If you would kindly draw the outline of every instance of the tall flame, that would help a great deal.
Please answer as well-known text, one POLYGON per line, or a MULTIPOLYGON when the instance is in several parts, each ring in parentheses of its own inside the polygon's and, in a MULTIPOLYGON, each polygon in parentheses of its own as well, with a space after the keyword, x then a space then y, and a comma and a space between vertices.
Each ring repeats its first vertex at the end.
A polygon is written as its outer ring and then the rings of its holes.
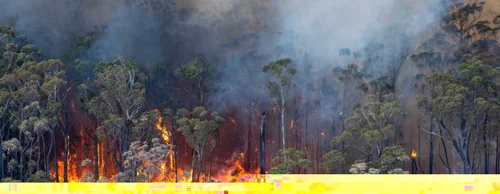
MULTIPOLYGON (((171 133, 168 129, 167 125, 163 125, 163 119, 158 109, 153 110, 157 113, 157 121, 155 124, 156 129, 160 132, 163 140, 165 144, 171 144, 171 138, 170 138, 172 134, 171 133)), ((166 169, 166 164, 162 164, 161 168, 162 172, 162 174, 167 174, 167 171, 169 170, 173 170, 174 168, 174 163, 173 156, 172 154, 168 156, 169 158, 169 168, 170 169, 166 169)))

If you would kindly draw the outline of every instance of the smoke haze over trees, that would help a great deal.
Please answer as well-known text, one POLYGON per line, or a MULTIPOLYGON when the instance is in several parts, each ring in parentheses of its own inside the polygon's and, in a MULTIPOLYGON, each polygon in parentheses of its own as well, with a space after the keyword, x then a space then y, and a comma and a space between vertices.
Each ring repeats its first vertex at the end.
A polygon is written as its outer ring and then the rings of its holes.
POLYGON ((495 12, 498 2, 473 0, 465 2, 458 0, 360 0, 342 1, 320 0, 266 0, 98 0, 0 0, 0 115, 1 153, 0 176, 6 181, 230 181, 238 175, 259 172, 260 115, 265 113, 266 170, 272 173, 408 173, 410 169, 410 152, 417 151, 418 173, 500 173, 500 159, 498 145, 498 76, 500 16, 495 12))

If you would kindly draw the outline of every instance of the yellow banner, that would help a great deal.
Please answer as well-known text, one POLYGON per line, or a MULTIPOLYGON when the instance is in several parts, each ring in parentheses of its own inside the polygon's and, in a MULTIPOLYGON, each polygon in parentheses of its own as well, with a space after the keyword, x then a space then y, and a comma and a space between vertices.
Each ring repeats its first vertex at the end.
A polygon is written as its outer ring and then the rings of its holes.
POLYGON ((449 194, 458 194, 462 193, 467 194, 477 193, 486 194, 500 194, 500 175, 266 175, 266 183, 258 183, 256 179, 251 179, 241 178, 246 183, 0 183, 0 193, 55 193, 127 193, 132 194, 139 193, 143 194, 156 193, 187 193, 212 194, 261 193, 295 193, 299 194, 320 193, 348 194, 352 193, 359 194, 449 194))

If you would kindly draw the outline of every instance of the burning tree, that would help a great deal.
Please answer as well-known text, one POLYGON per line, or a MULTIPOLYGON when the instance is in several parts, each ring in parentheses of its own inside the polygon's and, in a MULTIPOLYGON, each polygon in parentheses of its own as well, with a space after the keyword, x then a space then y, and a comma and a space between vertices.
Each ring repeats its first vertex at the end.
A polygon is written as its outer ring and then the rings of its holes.
MULTIPOLYGON (((285 138, 286 140, 285 125, 286 108, 285 106, 288 100, 288 94, 291 88, 295 85, 292 80, 297 72, 296 66, 291 59, 287 58, 271 62, 263 67, 263 72, 271 74, 273 76, 267 87, 270 93, 271 97, 274 97, 276 102, 275 102, 281 115, 281 121, 282 143, 283 149, 286 149, 285 138)), ((285 162, 286 160, 286 155, 283 155, 285 162)))
POLYGON ((220 124, 224 122, 224 118, 220 116, 218 112, 210 112, 204 107, 196 107, 190 112, 185 109, 180 109, 177 113, 177 117, 176 122, 179 126, 178 130, 182 133, 185 138, 187 143, 194 151, 194 156, 192 166, 193 172, 193 181, 198 182, 200 178, 201 168, 201 163, 204 156, 207 145, 211 136, 218 128, 220 124))
POLYGON ((96 114, 95 116, 102 125, 97 129, 100 139, 107 139, 111 154, 120 172, 124 172, 124 168, 123 163, 125 159, 123 154, 128 151, 131 140, 132 141, 142 140, 146 135, 142 130, 141 123, 155 120, 154 114, 152 114, 152 119, 138 119, 143 114, 142 109, 145 102, 145 75, 139 72, 138 64, 132 61, 126 63, 121 56, 119 59, 112 62, 104 61, 98 64, 94 71, 96 75, 95 86, 99 91, 98 95, 92 98, 88 103, 90 112, 96 114))
POLYGON ((130 145, 130 149, 123 154, 124 160, 124 167, 125 171, 121 172, 114 177, 119 181, 132 182, 141 181, 145 181, 149 182, 158 175, 158 172, 161 172, 160 165, 166 161, 166 156, 172 154, 169 151, 169 146, 162 143, 160 139, 156 138, 152 138, 152 146, 149 148, 148 142, 135 141, 130 145))

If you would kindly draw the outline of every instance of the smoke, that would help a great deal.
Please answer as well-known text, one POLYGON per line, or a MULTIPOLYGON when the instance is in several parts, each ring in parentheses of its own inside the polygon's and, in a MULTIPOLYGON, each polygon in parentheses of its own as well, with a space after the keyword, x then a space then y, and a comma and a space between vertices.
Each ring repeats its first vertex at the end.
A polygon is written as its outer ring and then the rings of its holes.
POLYGON ((120 6, 114 10, 112 18, 104 33, 93 45, 94 46, 90 49, 99 55, 107 57, 109 59, 114 59, 118 56, 126 56, 127 58, 136 60, 146 64, 147 65, 159 61, 159 57, 161 56, 160 29, 159 21, 156 17, 148 15, 145 9, 137 6, 120 6))
MULTIPOLYGON (((381 0, 377 1, 363 0, 344 1, 318 0, 313 1, 299 0, 291 0, 289 1, 272 1, 264 6, 263 10, 267 12, 265 19, 266 28, 259 33, 250 32, 241 39, 235 40, 227 53, 231 56, 226 60, 221 62, 226 64, 218 83, 228 89, 228 93, 231 98, 226 102, 231 104, 233 98, 236 106, 241 105, 241 99, 250 95, 255 95, 255 89, 266 84, 268 79, 260 72, 262 66, 273 60, 285 57, 290 57, 297 63, 299 70, 298 81, 302 81, 309 76, 314 76, 313 81, 316 86, 325 85, 329 87, 336 86, 331 79, 333 69, 338 66, 343 67, 352 63, 360 65, 365 61, 368 53, 364 52, 364 48, 371 43, 380 43, 384 45, 383 49, 374 51, 382 59, 366 70, 375 76, 380 76, 385 73, 388 67, 397 60, 401 52, 408 47, 414 48, 425 38, 424 34, 431 30, 439 19, 438 15, 447 8, 441 6, 437 0, 414 1, 410 0, 381 0), (346 57, 340 57, 338 51, 343 48, 347 48, 354 52, 361 52, 362 58, 355 60, 353 55, 346 57), (243 47, 250 47, 254 49, 242 53, 243 47), (304 71, 306 65, 312 65, 310 72, 304 71), (242 43, 246 41, 254 42, 250 45, 242 43), (308 60, 304 61, 305 52, 308 56, 308 60)), ((245 5, 245 1, 232 1, 233 9, 245 5)), ((269 99, 265 92, 261 99, 269 99)), ((328 115, 334 115, 339 113, 323 112, 328 115)), ((256 18, 261 13, 253 13, 256 18)), ((225 23, 223 19, 220 23, 225 23)))
POLYGON ((112 10, 116 4, 111 1, 58 0, 0 0, 1 7, 0 8, 0 24, 7 24, 11 25, 18 31, 27 36, 27 38, 40 48, 45 56, 50 57, 59 57, 71 44, 74 38, 79 37, 96 30, 96 27, 102 26, 107 24, 109 19, 108 10, 112 10))
POLYGON ((425 38, 424 34, 433 28, 441 13, 447 9, 434 0, 246 0, 107 0, 0 0, 0 16, 5 20, 0 20, 0 24, 11 23, 15 29, 23 33, 49 57, 59 57, 70 47, 74 39, 95 31, 101 31, 91 48, 97 54, 91 57, 96 60, 104 56, 111 60, 119 54, 137 60, 145 66, 163 58, 170 58, 170 67, 183 64, 197 56, 202 56, 216 62, 218 74, 216 84, 226 90, 215 95, 211 99, 219 99, 223 106, 216 106, 217 111, 228 108, 247 108, 249 98, 259 99, 264 102, 270 100, 265 87, 269 77, 262 73, 262 66, 273 60, 289 57, 297 63, 299 71, 296 82, 300 92, 291 94, 291 98, 308 95, 324 104, 319 105, 321 116, 340 114, 329 107, 335 107, 335 100, 340 90, 333 79, 332 70, 336 67, 343 67, 351 63, 361 64, 369 56, 363 49, 371 43, 381 43, 385 46, 376 52, 383 60, 379 61, 368 70, 378 75, 399 57, 399 53, 409 45, 413 48, 425 38), (352 55, 347 57, 339 57, 339 50, 343 48, 347 48, 354 52, 361 52, 361 59, 354 59, 352 55), (306 87, 309 79, 313 89, 320 89, 312 94, 306 87), (323 90, 331 87, 331 91, 323 90), (304 60, 307 52, 308 59, 304 60))

